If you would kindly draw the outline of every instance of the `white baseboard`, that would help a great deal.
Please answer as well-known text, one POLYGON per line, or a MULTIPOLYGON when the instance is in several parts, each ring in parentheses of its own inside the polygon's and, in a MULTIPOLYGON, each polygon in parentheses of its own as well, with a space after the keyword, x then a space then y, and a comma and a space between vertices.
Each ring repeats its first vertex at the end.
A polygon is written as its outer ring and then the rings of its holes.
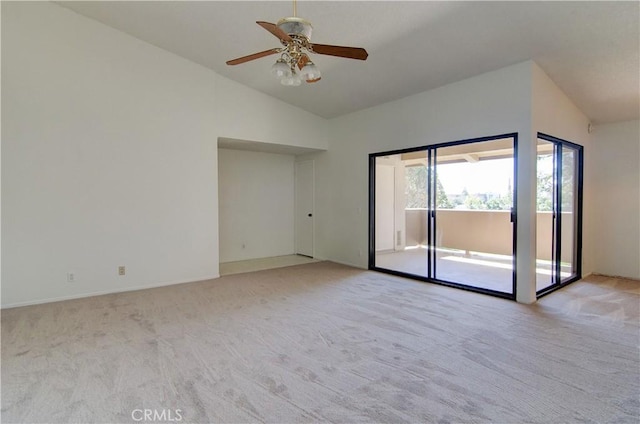
POLYGON ((183 280, 149 284, 111 290, 106 290, 86 293, 73 295, 50 298, 41 299, 30 301, 19 302, 7 304, 3 304, 0 309, 7 309, 56 302, 97 296, 141 290, 156 288, 174 285, 192 283, 210 280, 219 278, 219 273, 214 276, 199 277, 195 279, 183 280))
POLYGON ((327 259, 315 258, 318 259, 332 262, 351 267, 359 269, 366 270, 369 268, 367 267, 362 267, 364 266, 354 264, 349 262, 331 259, 327 259))

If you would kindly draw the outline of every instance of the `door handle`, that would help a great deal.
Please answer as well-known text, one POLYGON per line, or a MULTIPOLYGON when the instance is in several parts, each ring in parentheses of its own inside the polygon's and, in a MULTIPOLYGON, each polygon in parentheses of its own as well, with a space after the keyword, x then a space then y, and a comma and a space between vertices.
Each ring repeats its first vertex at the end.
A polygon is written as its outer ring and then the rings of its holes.
POLYGON ((309 212, 308 217, 312 217, 313 215, 314 214, 310 213, 309 212))

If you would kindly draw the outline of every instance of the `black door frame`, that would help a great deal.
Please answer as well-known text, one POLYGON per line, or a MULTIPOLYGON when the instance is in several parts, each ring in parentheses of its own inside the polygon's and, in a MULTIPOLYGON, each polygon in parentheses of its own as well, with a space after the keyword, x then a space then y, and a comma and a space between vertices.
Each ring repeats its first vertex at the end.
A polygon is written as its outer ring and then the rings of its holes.
POLYGON ((539 132, 535 143, 539 139, 553 143, 554 165, 553 185, 554 189, 553 198, 553 209, 552 213, 554 218, 552 241, 552 261, 553 267, 552 276, 554 280, 551 285, 536 292, 537 298, 542 297, 582 278, 582 237, 583 215, 584 159, 584 147, 578 144, 539 132), (576 162, 577 167, 576 184, 576 229, 574 233, 575 265, 576 274, 562 280, 560 272, 561 268, 561 249, 562 241, 561 237, 562 225, 561 207, 562 203, 562 155, 564 146, 576 151, 577 155, 576 162))
POLYGON ((448 142, 369 154, 369 244, 368 269, 383 273, 456 288, 516 301, 517 289, 516 261, 517 253, 517 194, 518 132, 448 142), (446 147, 496 140, 512 137, 514 154, 513 179, 513 207, 511 214, 513 246, 512 275, 512 294, 438 279, 432 277, 435 273, 435 249, 432 243, 435 236, 435 208, 431 208, 435 203, 435 169, 433 165, 436 159, 436 149, 446 147), (384 268, 380 268, 375 265, 375 197, 376 161, 378 157, 408 153, 426 150, 428 162, 428 177, 429 183, 427 188, 428 194, 428 247, 427 276, 423 276, 384 268), (432 178, 432 168, 434 173, 432 178))

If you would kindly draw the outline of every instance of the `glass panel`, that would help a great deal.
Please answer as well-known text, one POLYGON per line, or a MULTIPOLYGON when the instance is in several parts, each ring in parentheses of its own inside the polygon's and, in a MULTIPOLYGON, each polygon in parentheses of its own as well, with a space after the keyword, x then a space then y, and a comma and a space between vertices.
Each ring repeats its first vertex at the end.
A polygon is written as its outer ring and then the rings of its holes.
POLYGON ((537 224, 536 229, 537 233, 536 237, 537 241, 536 246, 536 278, 537 292, 554 284, 555 280, 554 249, 554 243, 555 223, 553 211, 556 196, 555 195, 554 171, 555 166, 554 143, 542 139, 538 139, 537 148, 537 224))
POLYGON ((576 220, 577 204, 577 159, 578 151, 565 145, 562 145, 562 173, 560 189, 561 191, 561 201, 560 205, 561 219, 560 258, 560 280, 563 281, 576 276, 576 249, 575 249, 577 218, 576 220))
POLYGON ((402 272, 423 277, 428 277, 427 222, 427 186, 428 182, 427 151, 422 151, 393 155, 376 158, 375 205, 375 266, 381 268, 402 272))
POLYGON ((511 213, 513 206, 514 162, 513 138, 501 139, 442 147, 436 150, 435 191, 435 279, 506 293, 513 293, 513 226, 511 222, 511 213))

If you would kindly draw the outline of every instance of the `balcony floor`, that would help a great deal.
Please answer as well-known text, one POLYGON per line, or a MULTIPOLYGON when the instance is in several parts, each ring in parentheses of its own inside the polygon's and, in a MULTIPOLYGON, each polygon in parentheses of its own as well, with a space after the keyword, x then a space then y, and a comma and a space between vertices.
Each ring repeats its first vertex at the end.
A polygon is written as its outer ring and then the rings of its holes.
MULTIPOLYGON (((512 293, 512 257, 478 252, 469 253, 458 250, 439 248, 436 254, 436 279, 506 293, 512 293)), ((403 251, 376 253, 376 267, 427 277, 427 247, 409 247, 403 251)), ((543 261, 538 261, 537 268, 537 291, 550 285, 551 272, 549 262, 543 261)), ((562 276, 569 276, 567 272, 562 272, 562 276)))

